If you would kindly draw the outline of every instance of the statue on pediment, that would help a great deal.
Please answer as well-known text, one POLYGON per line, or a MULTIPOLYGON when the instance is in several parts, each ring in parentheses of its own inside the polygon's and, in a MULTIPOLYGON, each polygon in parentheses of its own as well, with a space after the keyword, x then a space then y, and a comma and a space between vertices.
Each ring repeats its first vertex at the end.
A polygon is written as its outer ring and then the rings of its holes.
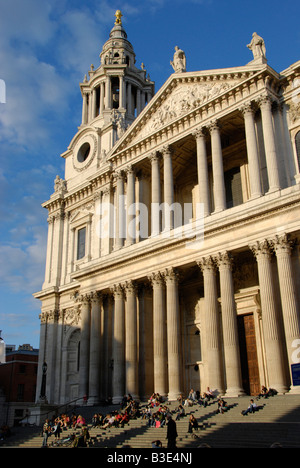
POLYGON ((266 62, 266 50, 265 43, 262 37, 260 37, 255 31, 252 36, 252 39, 250 43, 246 46, 252 51, 254 60, 259 60, 263 62, 266 62))
POLYGON ((175 46, 175 52, 173 57, 173 61, 170 61, 170 63, 173 68, 175 72, 175 73, 179 73, 187 71, 186 70, 186 57, 184 51, 183 51, 177 46, 175 46))

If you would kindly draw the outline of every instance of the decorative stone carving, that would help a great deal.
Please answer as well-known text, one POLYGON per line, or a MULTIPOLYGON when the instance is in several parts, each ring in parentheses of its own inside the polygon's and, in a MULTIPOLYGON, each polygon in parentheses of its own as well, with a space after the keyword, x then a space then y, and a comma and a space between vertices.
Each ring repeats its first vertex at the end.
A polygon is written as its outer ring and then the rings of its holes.
POLYGON ((260 61, 260 63, 266 63, 266 49, 265 44, 263 38, 259 36, 255 31, 252 36, 252 38, 251 42, 247 46, 252 52, 253 53, 254 61, 260 61))

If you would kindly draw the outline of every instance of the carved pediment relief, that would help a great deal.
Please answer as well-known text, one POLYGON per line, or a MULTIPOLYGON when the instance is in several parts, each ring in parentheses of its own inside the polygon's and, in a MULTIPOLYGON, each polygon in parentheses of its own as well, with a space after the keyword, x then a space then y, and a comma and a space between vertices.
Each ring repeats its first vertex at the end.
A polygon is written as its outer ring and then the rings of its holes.
POLYGON ((157 105, 150 118, 145 124, 132 141, 142 138, 162 128, 171 122, 178 119, 192 111, 196 108, 217 97, 231 88, 240 81, 235 80, 211 80, 196 82, 179 83, 175 88, 168 96, 165 100, 160 99, 161 101, 161 105, 157 105))

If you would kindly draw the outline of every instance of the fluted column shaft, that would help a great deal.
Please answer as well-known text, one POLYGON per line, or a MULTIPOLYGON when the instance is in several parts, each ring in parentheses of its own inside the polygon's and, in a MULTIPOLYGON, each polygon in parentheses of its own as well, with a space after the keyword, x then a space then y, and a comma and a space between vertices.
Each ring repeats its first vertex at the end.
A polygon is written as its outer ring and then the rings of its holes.
POLYGON ((211 211, 211 206, 209 185, 209 181, 207 161, 206 145, 205 140, 205 136, 202 129, 198 129, 195 134, 197 149, 197 167, 198 177, 199 197, 200 203, 203 203, 204 207, 204 216, 210 215, 211 211))
POLYGON ((121 248, 124 244, 126 220, 125 219, 124 196, 124 177, 121 171, 119 171, 115 174, 116 180, 116 201, 115 199, 116 207, 116 218, 115 241, 115 249, 117 250, 121 248))
POLYGON ((268 380, 268 386, 274 388, 280 393, 284 393, 287 389, 285 377, 284 363, 282 349, 279 315, 276 304, 275 289, 272 273, 271 256, 269 245, 267 241, 259 242, 250 247, 256 258, 258 267, 259 282, 262 314, 262 319, 264 342, 266 352, 266 356, 268 380))
POLYGON ((150 156, 151 164, 151 235, 154 236, 158 235, 161 231, 161 215, 160 211, 161 197, 160 170, 160 162, 158 154, 156 152, 150 156))
POLYGON ((124 296, 122 287, 119 284, 113 287, 114 301, 114 319, 113 342, 113 404, 119 404, 125 392, 125 319, 124 296))
POLYGON ((260 102, 260 106, 262 118, 265 151, 269 184, 269 192, 275 191, 280 189, 280 182, 278 168, 275 139, 272 117, 272 103, 269 97, 263 97, 260 102))
POLYGON ((132 245, 135 241, 136 237, 135 214, 135 174, 134 170, 131 166, 127 168, 127 212, 126 210, 127 216, 127 226, 126 245, 132 245))
POLYGON ((210 125, 211 141, 212 160, 213 172, 213 189, 214 193, 215 213, 226 209, 226 203, 225 186, 224 177, 223 160, 221 142, 220 134, 220 130, 217 122, 215 122, 210 125))
POLYGON ((125 348, 126 382, 126 394, 130 394, 134 399, 138 398, 138 367, 137 338, 137 300, 136 295, 137 293, 136 288, 132 281, 125 284, 126 299, 127 297, 126 308, 125 323, 126 333, 125 348))
POLYGON ((217 296, 216 273, 215 265, 212 257, 204 258, 198 263, 203 273, 204 281, 205 318, 205 324, 207 352, 207 365, 209 380, 209 386, 213 389, 223 393, 224 389, 221 359, 220 325, 218 300, 217 296))
POLYGON ((221 301, 222 313, 223 340, 225 357, 226 379, 226 395, 231 396, 238 396, 244 393, 242 386, 241 368, 240 361, 239 345, 237 321, 237 316, 236 305, 234 295, 234 291, 232 273, 232 260, 228 252, 220 253, 216 258, 216 262, 218 266, 220 274, 221 301))
POLYGON ((154 392, 167 397, 167 351, 166 320, 165 297, 165 290, 163 278, 159 273, 154 273, 149 279, 151 280, 153 289, 153 349, 154 371, 154 392))
POLYGON ((88 403, 89 405, 98 404, 100 400, 100 387, 101 365, 100 357, 101 357, 101 295, 95 292, 91 296, 91 321, 90 344, 90 355, 89 378, 89 396, 88 403))
POLYGON ((89 296, 85 295, 80 297, 81 305, 81 325, 80 348, 80 354, 79 377, 79 397, 82 398, 89 395, 89 373, 90 351, 90 327, 91 323, 90 306, 89 296))
POLYGON ((251 198, 260 197, 262 194, 261 177, 260 173, 259 158, 255 126, 254 115, 254 111, 249 103, 242 110, 244 117, 245 127, 246 141, 248 161, 250 184, 251 198))
POLYGON ((169 388, 168 400, 176 400, 182 391, 181 384, 181 371, 180 358, 181 360, 180 351, 180 331, 179 310, 178 287, 178 277, 176 273, 173 269, 168 269, 164 275, 166 283, 166 293, 167 315, 167 332, 168 354, 168 366, 169 388))
POLYGON ((170 230, 174 228, 174 187, 173 174, 172 157, 172 153, 169 147, 163 149, 164 174, 164 230, 170 230))
MULTIPOLYGON (((293 276, 291 257, 293 244, 289 239, 287 235, 277 236, 276 237, 272 244, 276 254, 277 260, 278 271, 280 290, 284 327, 288 358, 291 372, 291 365, 295 363, 293 358, 293 354, 295 351, 295 345, 300 336, 300 322, 298 301, 293 276)), ((292 391, 299 393, 300 391, 300 387, 292 387, 292 391)))

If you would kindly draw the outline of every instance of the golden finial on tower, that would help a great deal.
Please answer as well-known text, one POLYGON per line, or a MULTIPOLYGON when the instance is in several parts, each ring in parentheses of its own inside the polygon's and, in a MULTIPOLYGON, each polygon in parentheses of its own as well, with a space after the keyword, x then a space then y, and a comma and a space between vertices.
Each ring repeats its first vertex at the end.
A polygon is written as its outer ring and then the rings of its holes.
POLYGON ((115 24, 116 25, 122 25, 121 17, 123 16, 120 10, 117 10, 115 14, 116 19, 115 24))

